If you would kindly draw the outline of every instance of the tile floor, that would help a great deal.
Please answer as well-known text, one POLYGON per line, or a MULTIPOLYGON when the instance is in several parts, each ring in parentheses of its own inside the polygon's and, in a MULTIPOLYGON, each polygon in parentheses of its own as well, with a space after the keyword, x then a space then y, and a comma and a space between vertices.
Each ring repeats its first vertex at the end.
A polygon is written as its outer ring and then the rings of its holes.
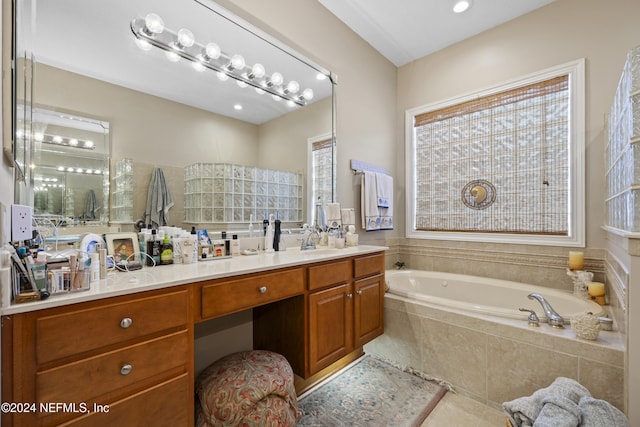
POLYGON ((422 427, 441 427, 445 426, 466 427, 504 427, 506 424, 506 418, 503 412, 483 404, 477 401, 459 394, 447 393, 441 400, 421 426, 422 427))

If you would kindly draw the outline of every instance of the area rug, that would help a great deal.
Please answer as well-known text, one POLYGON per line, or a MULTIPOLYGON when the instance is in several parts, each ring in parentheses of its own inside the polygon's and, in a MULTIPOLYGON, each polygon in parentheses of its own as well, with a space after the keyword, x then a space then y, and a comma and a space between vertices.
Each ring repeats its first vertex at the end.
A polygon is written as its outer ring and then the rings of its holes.
POLYGON ((411 373, 405 372, 387 363, 366 355, 361 360, 308 394, 298 401, 298 408, 302 415, 297 424, 299 426, 383 426, 406 427, 420 426, 434 407, 447 391, 445 387, 426 380, 411 373))

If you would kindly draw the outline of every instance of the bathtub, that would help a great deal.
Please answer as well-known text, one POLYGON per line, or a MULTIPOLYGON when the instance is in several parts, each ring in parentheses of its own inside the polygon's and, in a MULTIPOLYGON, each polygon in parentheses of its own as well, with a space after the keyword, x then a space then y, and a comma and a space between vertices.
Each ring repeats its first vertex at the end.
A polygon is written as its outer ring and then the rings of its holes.
POLYGON ((528 294, 535 293, 542 295, 557 312, 569 323, 571 317, 581 313, 590 312, 599 316, 604 314, 601 306, 594 302, 573 296, 570 292, 539 286, 509 281, 458 274, 415 270, 389 270, 385 273, 389 293, 437 307, 455 310, 459 312, 480 314, 505 318, 526 320, 530 313, 519 311, 519 307, 534 310, 543 323, 547 320, 539 301, 527 299, 528 294))

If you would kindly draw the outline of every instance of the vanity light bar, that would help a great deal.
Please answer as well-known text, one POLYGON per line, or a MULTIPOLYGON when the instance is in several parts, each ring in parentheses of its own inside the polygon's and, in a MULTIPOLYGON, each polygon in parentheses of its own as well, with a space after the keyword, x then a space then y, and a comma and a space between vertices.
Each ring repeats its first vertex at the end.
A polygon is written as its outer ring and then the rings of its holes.
POLYGON ((213 43, 203 45, 194 40, 193 35, 190 30, 182 29, 176 32, 164 27, 161 18, 154 14, 150 14, 145 18, 137 18, 132 20, 131 29, 137 40, 142 41, 165 51, 170 60, 176 60, 180 57, 192 62, 199 69, 206 68, 216 72, 222 77, 227 76, 236 80, 241 84, 245 84, 253 87, 260 93, 267 92, 278 98, 291 102, 299 106, 304 106, 313 96, 312 89, 306 89, 298 94, 299 86, 297 82, 293 81, 285 85, 282 79, 282 75, 276 72, 269 76, 264 74, 264 67, 257 64, 252 67, 246 65, 243 57, 239 55, 229 55, 223 52, 213 43), (256 73, 256 66, 261 67, 260 72, 256 73), (214 46, 214 54, 209 54, 214 46))
MULTIPOLYGON (((33 135, 33 139, 38 142, 55 145, 62 146, 67 146, 82 149, 95 150, 95 143, 90 140, 86 140, 68 137, 63 137, 59 135, 46 134, 38 132, 34 132, 33 135)), ((20 139, 24 139, 24 135, 21 131, 16 132, 16 137, 20 139)))

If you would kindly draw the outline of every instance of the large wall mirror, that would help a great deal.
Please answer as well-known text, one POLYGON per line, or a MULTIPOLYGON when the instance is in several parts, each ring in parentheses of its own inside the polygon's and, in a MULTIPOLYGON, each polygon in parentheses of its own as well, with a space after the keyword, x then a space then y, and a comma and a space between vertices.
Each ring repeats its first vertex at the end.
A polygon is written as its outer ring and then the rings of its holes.
MULTIPOLYGON (((313 166, 309 162, 313 145, 321 136, 329 139, 335 151, 334 110, 334 84, 329 71, 299 55, 207 0, 18 0, 18 25, 17 53, 24 59, 17 71, 25 82, 18 90, 16 110, 20 149, 32 153, 24 182, 27 188, 16 192, 16 201, 33 203, 36 213, 61 215, 85 221, 114 222, 108 216, 113 199, 115 166, 124 159, 132 163, 133 179, 128 184, 133 195, 131 224, 143 216, 151 173, 156 168, 162 168, 175 204, 169 211, 169 224, 185 227, 211 220, 186 220, 185 170, 192 164, 225 164, 288 172, 300 176, 300 217, 290 215, 291 225, 309 220, 313 187, 313 166), (98 126, 98 132, 87 135, 89 124, 98 126)), ((255 220, 260 221, 265 213, 279 213, 277 205, 262 209, 253 200, 255 220)), ((324 198, 332 202, 336 180, 321 180, 329 189, 324 198)), ((332 171, 335 152, 328 156, 332 171)), ((237 223, 249 215, 235 217, 237 223)))

